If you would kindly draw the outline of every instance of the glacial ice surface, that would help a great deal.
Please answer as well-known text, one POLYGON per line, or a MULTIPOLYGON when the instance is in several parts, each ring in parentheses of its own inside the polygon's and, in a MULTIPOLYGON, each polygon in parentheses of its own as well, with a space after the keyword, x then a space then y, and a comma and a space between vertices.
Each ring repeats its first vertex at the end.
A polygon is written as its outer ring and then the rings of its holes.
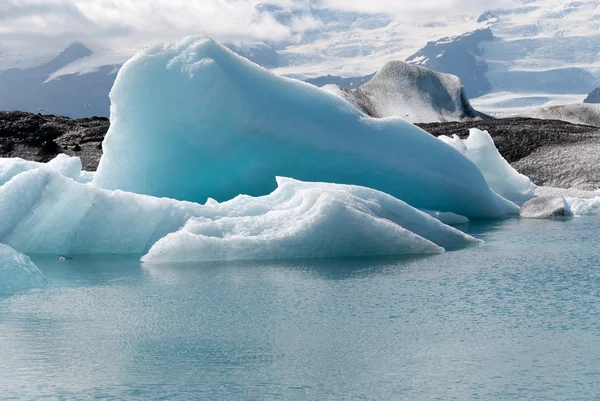
POLYGON ((438 139, 450 145, 467 157, 479 168, 488 184, 496 193, 509 200, 518 204, 522 204, 534 197, 536 187, 529 178, 516 171, 500 154, 494 144, 493 140, 487 131, 483 131, 476 129, 471 129, 468 139, 462 140, 456 135, 452 137, 444 136, 439 136, 438 139))
POLYGON ((143 262, 154 263, 204 261, 328 257, 344 257, 374 255, 391 255, 421 253, 435 253, 475 243, 479 241, 382 192, 362 187, 324 183, 308 183, 286 178, 277 178, 278 187, 272 194, 258 198, 239 196, 228 202, 210 204, 213 216, 190 219, 182 229, 159 240, 142 259, 143 262))
POLYGON ((114 190, 105 190, 77 182, 49 169, 39 168, 19 174, 0 188, 0 241, 28 254, 143 254, 151 248, 147 261, 180 260, 202 260, 379 255, 437 252, 479 242, 473 238, 388 195, 372 189, 335 184, 306 183, 280 177, 278 190, 264 197, 239 196, 223 204, 212 200, 205 205, 114 190))
POLYGON ((592 198, 577 198, 569 197, 565 198, 573 214, 579 216, 591 215, 595 215, 600 214, 600 196, 592 198))
POLYGON ((64 154, 60 154, 47 163, 41 163, 32 161, 28 161, 20 158, 0 158, 0 185, 3 185, 15 176, 23 172, 43 167, 56 171, 62 175, 78 181, 91 181, 90 177, 92 173, 82 171, 82 165, 81 160, 77 157, 70 157, 64 154))
POLYGON ((200 205, 118 191, 107 191, 74 181, 50 169, 39 168, 19 174, 0 188, 0 242, 8 244, 20 251, 30 254, 112 254, 143 253, 159 238, 181 227, 194 212, 200 209, 200 205))
POLYGON ((480 171, 468 160, 427 133, 400 118, 373 119, 367 117, 343 100, 312 85, 278 76, 242 58, 210 39, 191 37, 177 43, 156 45, 137 54, 120 70, 111 94, 111 126, 103 144, 104 153, 92 184, 98 187, 203 203, 210 197, 220 201, 230 200, 239 194, 258 196, 269 194, 276 188, 275 176, 285 176, 300 180, 359 185, 380 190, 419 208, 455 213, 471 218, 498 218, 519 212, 517 207, 490 190, 480 171))
POLYGON ((0 244, 0 294, 11 293, 45 285, 47 281, 38 268, 30 259, 29 257, 18 252, 9 246, 4 244, 0 244))

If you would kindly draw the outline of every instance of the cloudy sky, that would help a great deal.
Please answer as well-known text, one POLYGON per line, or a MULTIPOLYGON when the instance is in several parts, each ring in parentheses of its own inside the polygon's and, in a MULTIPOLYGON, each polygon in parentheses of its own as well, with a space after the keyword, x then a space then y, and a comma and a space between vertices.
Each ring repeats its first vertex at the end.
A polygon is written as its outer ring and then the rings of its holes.
POLYGON ((493 7, 512 5, 513 0, 367 0, 270 0, 266 1, 244 0, 35 0, 0 0, 0 49, 21 49, 32 52, 58 48, 75 40, 91 45, 102 46, 114 49, 136 49, 155 41, 174 39, 191 34, 206 34, 221 40, 239 40, 300 41, 307 32, 322 29, 324 22, 310 10, 353 11, 364 13, 387 13, 395 19, 412 23, 440 17, 448 18, 466 12, 476 14, 493 7), (285 19, 277 18, 277 10, 289 10, 293 16, 285 19))

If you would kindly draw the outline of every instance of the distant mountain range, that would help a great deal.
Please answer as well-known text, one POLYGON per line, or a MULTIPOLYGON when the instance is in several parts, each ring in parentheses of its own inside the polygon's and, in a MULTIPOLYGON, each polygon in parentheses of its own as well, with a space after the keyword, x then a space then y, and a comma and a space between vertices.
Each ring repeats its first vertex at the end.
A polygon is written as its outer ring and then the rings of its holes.
MULTIPOLYGON (((541 107, 567 103, 581 103, 589 92, 600 86, 600 36, 598 29, 600 18, 600 0, 583 0, 576 2, 557 0, 521 0, 522 4, 512 8, 491 10, 480 15, 431 21, 418 25, 412 32, 388 15, 323 10, 316 7, 312 11, 323 24, 318 30, 307 32, 299 43, 226 43, 231 50, 274 72, 303 80, 317 86, 334 85, 348 89, 355 89, 369 81, 387 61, 402 60, 439 72, 452 74, 460 79, 474 107, 486 113, 499 114, 525 113, 541 107), (435 32, 439 32, 439 39, 426 42, 435 32), (419 36, 424 42, 414 42, 419 36), (410 44, 404 35, 412 38, 410 44)), ((109 116, 108 95, 120 64, 97 65, 92 68, 79 69, 78 65, 93 61, 97 55, 83 44, 74 43, 54 58, 33 67, 31 60, 1 62, 7 55, 0 54, 0 66, 25 66, 20 68, 9 68, 0 73, 0 110, 15 109, 64 115, 74 117, 109 116)), ((283 7, 269 5, 270 10, 279 20, 291 19, 292 15, 283 7)))

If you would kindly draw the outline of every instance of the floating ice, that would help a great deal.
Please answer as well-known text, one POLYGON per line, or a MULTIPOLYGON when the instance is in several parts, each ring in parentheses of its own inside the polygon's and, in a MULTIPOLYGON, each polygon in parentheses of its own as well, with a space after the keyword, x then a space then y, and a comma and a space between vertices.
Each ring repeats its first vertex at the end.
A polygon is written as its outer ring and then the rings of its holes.
POLYGON ((90 182, 93 177, 93 173, 82 171, 82 165, 81 160, 77 157, 70 157, 64 154, 60 154, 47 163, 42 163, 29 161, 19 158, 0 158, 0 185, 3 185, 15 176, 23 172, 39 168, 47 168, 56 171, 66 177, 83 182, 90 182))
POLYGON ((27 289, 38 287, 45 285, 47 281, 35 264, 26 256, 16 251, 12 248, 4 244, 0 244, 0 293, 10 293, 27 289))
POLYGON ((493 140, 487 131, 483 131, 476 129, 471 129, 468 139, 462 140, 456 135, 452 137, 444 136, 437 137, 442 141, 452 146, 463 154, 479 167, 485 178, 489 186, 498 194, 505 198, 518 204, 522 204, 533 197, 536 187, 529 178, 517 172, 500 154, 494 144, 493 140))
POLYGON ((540 186, 536 188, 535 194, 539 197, 563 197, 574 215, 578 216, 589 215, 595 215, 600 214, 600 191, 588 191, 572 188, 568 189, 562 188, 540 186))
POLYGON ((18 175, 0 188, 0 241, 28 254, 82 254, 95 253, 142 254, 159 238, 181 227, 194 212, 199 213, 200 205, 115 191, 107 191, 77 182, 48 169, 35 169, 18 175))
POLYGON ((212 218, 204 217, 190 219, 183 229, 168 235, 156 243, 142 261, 152 263, 228 260, 272 259, 320 257, 344 257, 374 255, 392 255, 416 253, 435 253, 475 243, 479 241, 382 192, 362 187, 322 183, 307 183, 285 178, 278 178, 278 187, 272 194, 258 198, 239 196, 230 201, 209 206, 215 213, 212 218))
POLYGON ((400 118, 370 119, 343 100, 311 85, 278 76, 247 61, 210 39, 191 37, 178 43, 156 45, 137 54, 121 69, 111 92, 111 126, 103 144, 104 153, 93 182, 98 187, 199 202, 211 197, 221 202, 242 194, 254 196, 266 195, 276 188, 275 176, 286 176, 305 181, 320 181, 359 185, 383 191, 416 207, 454 213, 475 218, 496 218, 518 213, 518 208, 490 190, 479 170, 468 160, 423 131, 400 118))
POLYGON ((574 215, 582 216, 585 215, 595 215, 600 214, 600 196, 592 198, 573 198, 569 197, 565 198, 570 208, 574 215))
POLYGON ((209 202, 205 205, 116 191, 103 190, 77 182, 48 169, 35 169, 18 175, 0 188, 0 242, 7 243, 22 252, 56 254, 141 254, 151 249, 146 261, 310 257, 374 255, 441 252, 444 248, 451 249, 477 242, 474 238, 448 226, 388 195, 372 189, 334 184, 305 183, 289 179, 279 179, 279 189, 264 197, 239 196, 226 203, 209 202))
POLYGON ((562 197, 543 196, 534 198, 526 202, 520 209, 520 216, 524 218, 541 219, 549 218, 568 217, 572 216, 573 214, 567 201, 562 197))

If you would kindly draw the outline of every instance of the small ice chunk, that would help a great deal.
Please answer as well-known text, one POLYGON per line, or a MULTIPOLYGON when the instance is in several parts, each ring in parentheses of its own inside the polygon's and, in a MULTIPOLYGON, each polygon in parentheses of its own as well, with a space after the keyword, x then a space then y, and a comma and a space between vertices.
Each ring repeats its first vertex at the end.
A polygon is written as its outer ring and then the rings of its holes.
POLYGON ((543 197, 537 197, 530 200, 521 207, 519 215, 524 218, 541 219, 565 217, 569 217, 573 215, 569 205, 564 197, 559 197, 545 196, 543 197))
POLYGON ((42 286, 46 284, 47 280, 42 274, 36 265, 32 262, 28 256, 22 254, 5 244, 0 244, 0 293, 12 293, 28 289, 42 286))
POLYGON ((471 129, 468 139, 462 140, 456 135, 452 137, 444 136, 439 136, 438 139, 453 147, 464 155, 474 163, 481 171, 488 185, 498 194, 507 199, 520 205, 534 197, 536 187, 528 177, 519 173, 501 156, 496 147, 493 140, 487 131, 483 131, 476 129, 471 129))
POLYGON ((600 214, 600 196, 592 198, 575 198, 569 197, 565 198, 570 207, 573 214, 578 216, 587 215, 595 215, 600 214))

